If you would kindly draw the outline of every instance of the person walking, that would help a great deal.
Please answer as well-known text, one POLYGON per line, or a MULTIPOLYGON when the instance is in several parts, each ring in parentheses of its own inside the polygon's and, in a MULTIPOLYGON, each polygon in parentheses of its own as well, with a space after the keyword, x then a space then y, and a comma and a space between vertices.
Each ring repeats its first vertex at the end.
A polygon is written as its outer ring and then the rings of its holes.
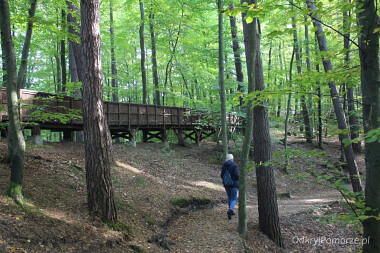
POLYGON ((227 212, 228 219, 232 219, 230 218, 235 214, 233 210, 237 202, 237 196, 239 185, 239 180, 238 167, 233 161, 234 158, 232 154, 228 154, 226 157, 226 160, 221 169, 221 176, 228 198, 228 206, 229 208, 227 212))

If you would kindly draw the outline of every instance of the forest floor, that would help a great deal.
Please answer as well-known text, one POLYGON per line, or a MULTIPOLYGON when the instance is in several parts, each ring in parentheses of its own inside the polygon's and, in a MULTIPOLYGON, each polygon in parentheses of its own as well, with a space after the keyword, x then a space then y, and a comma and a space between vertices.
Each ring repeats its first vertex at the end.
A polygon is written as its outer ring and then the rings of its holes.
MULTIPOLYGON (((59 143, 46 143, 42 146, 32 146, 28 148, 25 166, 23 191, 26 202, 25 208, 21 208, 4 195, 10 178, 8 165, 0 163, 0 252, 170 252, 232 252, 357 252, 361 245, 352 244, 350 238, 362 238, 351 225, 327 224, 322 220, 333 214, 348 213, 347 207, 342 203, 340 193, 322 181, 316 182, 316 176, 330 170, 330 165, 338 164, 340 155, 339 146, 336 140, 325 143, 325 149, 317 151, 316 145, 304 144, 299 140, 293 139, 288 148, 301 151, 293 152, 288 170, 289 175, 284 174, 280 164, 275 166, 280 224, 285 248, 280 248, 259 231, 256 189, 256 180, 254 171, 248 172, 248 233, 244 239, 237 234, 238 217, 234 216, 230 221, 227 217, 226 195, 221 183, 219 153, 214 142, 204 142, 199 145, 189 144, 184 147, 172 144, 166 149, 162 143, 138 143, 136 149, 126 144, 114 144, 114 152, 118 166, 112 170, 112 177, 119 222, 117 226, 108 225, 88 215, 86 201, 86 186, 84 166, 84 147, 82 143, 65 142, 59 143), (332 243, 332 238, 344 238, 348 240, 332 243), (178 206, 181 200, 189 200, 188 205, 178 206)), ((0 140, 0 159, 4 157, 7 151, 7 140, 0 140)), ((360 170, 364 168, 363 155, 359 154, 357 160, 360 170)), ((274 151, 282 150, 283 146, 274 143, 274 151)), ((232 148, 236 150, 239 148, 232 143, 232 148)), ((282 157, 276 159, 281 162, 282 157)))

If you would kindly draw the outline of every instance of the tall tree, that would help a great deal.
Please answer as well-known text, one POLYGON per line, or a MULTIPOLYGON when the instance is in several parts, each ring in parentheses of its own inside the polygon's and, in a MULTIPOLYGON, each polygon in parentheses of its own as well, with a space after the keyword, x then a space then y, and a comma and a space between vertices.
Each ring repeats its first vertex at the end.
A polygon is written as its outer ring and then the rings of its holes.
MULTIPOLYGON (((377 3, 373 0, 358 0, 358 10, 357 15, 361 29, 359 40, 359 53, 361 65, 361 85, 362 89, 363 117, 364 133, 367 134, 373 131, 378 131, 380 128, 380 93, 379 48, 379 18, 377 12, 377 3)), ((366 219, 363 223, 364 232, 363 236, 369 239, 369 244, 364 244, 363 248, 363 252, 380 252, 380 220, 375 217, 379 217, 380 213, 380 142, 376 140, 372 141, 367 138, 365 142, 366 178, 365 197, 365 203, 368 208, 367 213, 371 218, 366 219)))
POLYGON ((226 93, 225 89, 224 70, 224 57, 223 23, 223 15, 222 11, 223 7, 223 0, 218 0, 218 31, 219 53, 218 63, 219 69, 219 89, 220 101, 221 111, 220 115, 221 119, 222 139, 223 150, 222 151, 223 153, 222 158, 224 162, 228 153, 227 125, 226 116, 227 116, 226 109, 226 93))
MULTIPOLYGON (((275 180, 273 167, 270 163, 272 154, 269 129, 268 112, 264 101, 254 106, 253 111, 253 154, 256 168, 257 182, 258 207, 259 215, 259 224, 260 230, 278 245, 283 246, 282 238, 280 229, 277 200, 275 180)), ((263 70, 261 55, 260 42, 259 19, 254 17, 252 21, 253 22, 252 29, 253 34, 249 35, 255 40, 257 50, 251 53, 256 54, 254 70, 255 72, 255 91, 261 92, 265 90, 263 70)), ((250 6, 256 6, 258 0, 241 0, 242 5, 245 1, 250 6)), ((248 10, 246 15, 255 15, 248 10)))
MULTIPOLYGON (((317 29, 315 32, 318 42, 320 51, 325 53, 327 57, 323 57, 323 63, 324 69, 326 73, 333 71, 332 63, 328 56, 328 48, 325 33, 324 35, 322 25, 318 16, 316 12, 315 2, 307 0, 306 2, 308 7, 310 11, 310 14, 313 18, 313 24, 317 29)), ((328 84, 330 90, 330 94, 332 99, 335 112, 338 123, 338 127, 341 132, 339 135, 339 138, 342 143, 345 139, 349 140, 350 136, 346 133, 347 125, 345 116, 336 85, 335 86, 335 81, 330 81, 328 84)), ((346 145, 344 148, 344 152, 353 189, 354 192, 358 192, 362 191, 362 187, 360 177, 352 147, 351 145, 346 145)))
POLYGON ((85 140, 85 159, 88 207, 90 212, 98 216, 107 221, 117 221, 117 214, 114 200, 114 196, 110 171, 114 162, 113 158, 111 137, 103 109, 103 83, 100 50, 99 5, 99 0, 81 0, 81 38, 82 62, 85 72, 85 78, 83 84, 83 113, 85 140))
POLYGON ((10 183, 7 192, 16 202, 22 203, 23 196, 22 194, 22 190, 24 163, 25 141, 21 127, 20 120, 20 104, 19 95, 21 84, 24 79, 27 68, 27 60, 29 51, 33 25, 33 20, 37 4, 37 0, 32 0, 30 9, 29 10, 29 18, 26 38, 25 39, 20 68, 18 78, 17 75, 17 69, 15 53, 11 30, 11 21, 9 4, 8 0, 0 0, 0 22, 2 55, 5 61, 4 66, 6 73, 4 80, 7 88, 8 114, 9 121, 8 130, 8 159, 10 163, 11 171, 10 183))
MULTIPOLYGON (((347 87, 347 93, 348 111, 349 123, 351 135, 351 139, 355 139, 359 137, 359 130, 360 132, 359 125, 357 119, 356 112, 354 94, 354 89, 353 85, 349 83, 344 83, 347 87)), ((349 31, 351 27, 351 22, 348 21, 350 14, 348 11, 343 11, 343 26, 345 34, 344 39, 344 48, 346 52, 345 59, 345 66, 347 70, 349 69, 351 60, 350 53, 350 33, 349 31)), ((361 152, 361 141, 357 141, 351 144, 355 152, 361 152)))
MULTIPOLYGON (((77 83, 82 82, 83 84, 84 76, 84 71, 83 66, 81 62, 81 50, 79 40, 80 42, 80 35, 79 33, 80 29, 79 25, 77 21, 76 15, 80 16, 79 9, 70 1, 66 1, 68 12, 67 18, 69 37, 68 41, 69 45, 69 67, 71 78, 71 82, 77 83)), ((80 142, 84 142, 84 135, 83 131, 76 131, 76 141, 80 142)), ((81 89, 77 88, 74 92, 74 96, 78 98, 82 96, 81 89)))
MULTIPOLYGON (((62 91, 62 79, 61 64, 62 60, 61 47, 61 40, 60 40, 58 35, 57 34, 56 47, 56 51, 54 56, 56 64, 56 72, 57 80, 56 84, 55 91, 56 92, 58 93, 62 91)), ((59 10, 57 7, 56 12, 56 21, 57 31, 59 28, 60 23, 59 20, 59 10)))
MULTIPOLYGON (((307 22, 307 17, 305 14, 305 27, 304 25, 305 32, 304 30, 305 38, 305 45, 306 61, 307 71, 310 72, 311 70, 310 50, 309 35, 309 28, 307 22)), ((314 125, 312 117, 314 115, 313 110, 313 103, 312 98, 313 100, 312 91, 313 93, 312 88, 308 88, 308 89, 310 93, 308 97, 308 103, 307 110, 310 117, 309 118, 310 137, 313 139, 314 137, 314 125)))
MULTIPOLYGON (((312 137, 310 125, 310 120, 308 110, 307 108, 305 95, 302 92, 301 96, 301 100, 300 98, 301 104, 302 112, 305 128, 305 134, 306 142, 308 143, 312 143, 312 137)), ((292 19, 293 32, 294 48, 295 52, 297 69, 297 74, 302 75, 301 57, 299 44, 298 37, 297 28, 295 20, 295 16, 293 16, 292 19)), ((293 5, 293 1, 289 1, 292 5, 292 9, 294 9, 293 5)))
MULTIPOLYGON (((249 158, 250 149, 252 140, 253 122, 253 117, 252 100, 248 100, 246 106, 246 116, 244 137, 241 158, 241 162, 239 172, 239 211, 238 219, 239 217, 238 230, 239 234, 245 236, 247 229, 246 197, 247 188, 246 185, 246 177, 249 158)), ((253 92, 255 87, 255 73, 256 49, 257 45, 255 37, 256 26, 256 22, 247 23, 246 18, 246 13, 242 12, 243 24, 243 29, 245 50, 246 60, 247 76, 248 80, 248 93, 253 92)), ((235 25, 236 28, 236 22, 235 25)), ((232 24, 231 27, 232 30, 232 24)))
MULTIPOLYGON (((253 146, 253 155, 256 166, 257 186, 259 217, 259 224, 260 230, 276 243, 278 246, 282 247, 283 245, 280 227, 277 202, 276 186, 273 168, 271 164, 272 152, 271 141, 269 129, 268 111, 264 102, 254 107, 253 146)), ((255 91, 261 91, 265 90, 260 44, 260 37, 258 29, 256 29, 256 35, 255 35, 257 43, 255 73, 256 78, 255 85, 255 91)), ((255 5, 258 0, 254 0, 255 5)))
MULTIPOLYGON (((62 82, 61 91, 64 92, 66 91, 67 76, 66 65, 66 40, 67 39, 63 38, 60 43, 61 47, 60 49, 61 55, 61 59, 62 77, 62 82)), ((61 12, 61 19, 62 17, 61 24, 61 29, 63 33, 66 33, 66 13, 64 9, 62 9, 61 12)))
POLYGON ((142 79, 143 99, 143 104, 147 104, 147 81, 146 77, 145 58, 145 44, 144 40, 145 40, 144 32, 145 20, 145 16, 144 5, 142 0, 139 1, 140 9, 140 15, 141 17, 139 34, 140 44, 140 51, 141 75, 142 79))
MULTIPOLYGON (((84 73, 83 66, 81 62, 81 50, 79 40, 80 42, 80 37, 79 30, 80 32, 80 27, 77 20, 76 15, 80 15, 79 10, 71 1, 66 1, 67 8, 69 12, 67 16, 68 27, 69 35, 69 66, 71 77, 71 82, 83 82, 84 78, 84 73)), ((79 89, 75 91, 75 96, 79 97, 81 93, 79 89)))
MULTIPOLYGON (((283 71, 283 67, 282 54, 281 41, 279 44, 279 56, 280 70, 283 71)), ((280 117, 281 115, 281 97, 279 97, 278 105, 277 110, 277 114, 276 112, 277 117, 280 117)), ((283 89, 283 85, 284 83, 283 79, 281 79, 280 83, 280 87, 281 91, 283 89)), ((286 77, 286 82, 287 80, 287 75, 286 77)))
MULTIPOLYGON (((236 17, 234 16, 230 16, 230 22, 231 32, 233 47, 234 59, 236 75, 236 80, 238 83, 238 90, 239 92, 243 92, 243 87, 244 77, 241 58, 239 41, 237 33, 236 17)), ((242 96, 240 96, 239 99, 240 107, 243 103, 242 96)), ((230 9, 234 8, 234 4, 230 4, 230 9)))
POLYGON ((17 82, 17 88, 20 89, 24 89, 26 84, 26 80, 27 68, 28 65, 27 62, 30 49, 31 40, 32 36, 33 26, 35 13, 37 5, 37 0, 34 0, 30 2, 31 6, 29 10, 29 16, 27 26, 26 36, 25 38, 22 52, 20 65, 18 73, 17 82))
POLYGON ((115 44, 114 39, 115 41, 114 28, 113 8, 113 0, 110 0, 110 31, 111 51, 111 71, 112 79, 111 83, 112 89, 112 101, 117 102, 118 102, 118 91, 117 74, 117 70, 115 52, 115 44))
MULTIPOLYGON (((184 14, 184 5, 182 2, 181 7, 181 19, 178 26, 178 29, 175 41, 174 43, 171 39, 169 42, 169 46, 171 47, 171 52, 170 57, 166 65, 165 74, 164 88, 165 90, 167 89, 168 79, 170 79, 171 74, 173 66, 173 59, 175 56, 175 54, 179 39, 181 32, 182 23, 182 19, 184 14)), ((165 93, 164 93, 162 106, 163 105, 165 105, 165 93)), ((171 82, 171 91, 173 94, 173 86, 171 82)), ((173 103, 176 103, 174 102, 175 100, 173 95, 173 97, 173 103)), ((171 38, 172 34, 170 31, 170 36, 171 38)))
POLYGON ((149 23, 151 39, 152 53, 152 65, 153 77, 153 81, 155 89, 154 96, 154 104, 156 105, 160 105, 160 96, 159 85, 158 76, 157 63, 156 44, 156 40, 154 28, 154 15, 155 14, 151 13, 149 15, 149 23))

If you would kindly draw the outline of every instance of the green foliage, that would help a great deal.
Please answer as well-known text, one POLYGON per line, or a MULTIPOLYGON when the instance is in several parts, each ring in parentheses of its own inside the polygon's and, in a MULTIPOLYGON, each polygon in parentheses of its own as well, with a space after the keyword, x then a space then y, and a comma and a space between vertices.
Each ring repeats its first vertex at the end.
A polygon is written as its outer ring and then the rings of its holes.
POLYGON ((124 232, 128 234, 132 233, 131 232, 131 228, 129 226, 122 222, 118 221, 119 222, 104 222, 108 228, 113 230, 116 231, 120 232, 124 232))
MULTIPOLYGON (((351 140, 347 139, 344 139, 343 142, 345 145, 346 146, 350 145, 353 143, 357 143, 363 140, 364 138, 367 143, 376 142, 380 142, 380 128, 375 128, 377 129, 372 129, 368 131, 365 135, 362 135, 356 138, 351 140)), ((378 120, 380 121, 380 117, 378 120)))
POLYGON ((141 186, 144 188, 146 187, 145 180, 143 178, 139 177, 137 179, 141 186))
POLYGON ((35 121, 44 122, 51 121, 58 122, 64 124, 71 120, 82 119, 82 114, 81 110, 72 109, 68 107, 60 105, 55 105, 55 103, 62 102, 64 101, 62 97, 51 96, 53 97, 36 97, 32 99, 23 102, 24 105, 22 107, 30 111, 30 121, 35 121))
POLYGON ((322 222, 327 223, 335 223, 340 224, 343 226, 351 225, 358 231, 362 231, 362 224, 365 220, 373 218, 380 221, 380 216, 367 215, 372 211, 376 211, 365 205, 364 196, 364 192, 354 193, 344 185, 346 184, 340 180, 339 180, 334 183, 334 187, 342 194, 342 198, 341 202, 345 204, 347 212, 344 212, 336 214, 329 215, 325 215, 319 218, 322 222))
POLYGON ((111 175, 111 179, 113 183, 114 184, 118 186, 120 186, 121 185, 120 180, 119 178, 114 175, 111 175))
POLYGON ((71 171, 79 178, 83 180, 84 179, 84 175, 83 171, 78 168, 78 166, 70 165, 71 171))

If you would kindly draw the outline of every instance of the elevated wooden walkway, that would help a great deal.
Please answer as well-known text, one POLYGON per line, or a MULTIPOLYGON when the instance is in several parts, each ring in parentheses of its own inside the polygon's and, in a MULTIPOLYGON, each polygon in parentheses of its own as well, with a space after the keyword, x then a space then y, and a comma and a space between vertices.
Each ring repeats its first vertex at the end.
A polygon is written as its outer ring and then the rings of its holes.
MULTIPOLYGON (((217 128, 205 120, 208 113, 201 113, 189 108, 128 103, 121 103, 104 101, 104 113, 106 118, 113 138, 122 137, 130 140, 134 139, 137 132, 142 130, 144 142, 156 137, 165 142, 168 131, 173 130, 177 133, 179 143, 188 138, 198 142, 216 132, 217 128)), ((21 109, 20 116, 26 128, 33 128, 33 132, 38 135, 40 129, 48 129, 58 131, 64 131, 69 139, 72 131, 79 131, 83 130, 82 109, 82 99, 66 96, 60 96, 47 93, 28 90, 20 90, 20 96, 22 105, 21 109), (75 114, 79 117, 73 119, 71 118, 65 122, 61 120, 67 118, 69 114, 75 114), (26 124, 29 122, 35 124, 26 124)), ((0 106, 4 107, 0 110, 0 122, 8 122, 6 89, 0 86, 0 106)), ((236 116, 230 115, 227 121, 232 125, 238 124, 238 120, 236 116)))

